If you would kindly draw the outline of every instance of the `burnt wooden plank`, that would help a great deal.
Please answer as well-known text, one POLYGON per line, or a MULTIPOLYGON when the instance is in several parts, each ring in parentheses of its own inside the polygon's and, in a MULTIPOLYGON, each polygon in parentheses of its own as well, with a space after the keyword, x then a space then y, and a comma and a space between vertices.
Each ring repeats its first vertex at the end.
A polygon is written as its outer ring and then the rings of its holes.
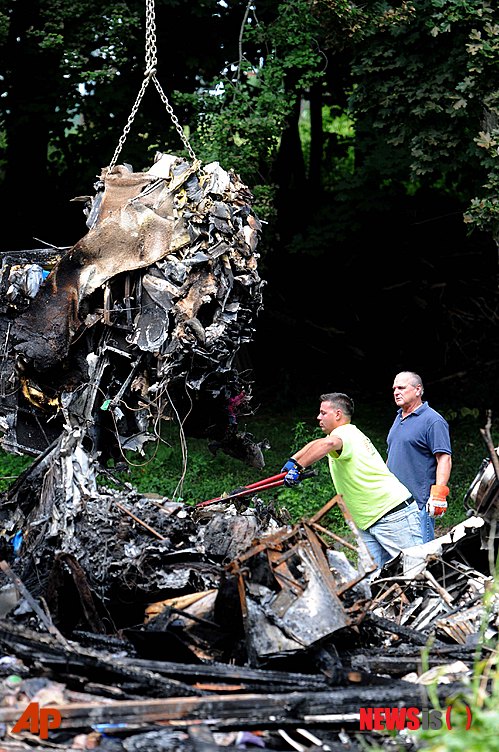
POLYGON ((289 686, 295 688, 324 690, 329 687, 323 677, 312 674, 307 674, 296 672, 277 671, 216 663, 204 664, 185 664, 166 661, 157 661, 145 659, 124 658, 120 661, 125 665, 134 665, 165 675, 178 677, 185 681, 202 679, 223 680, 227 682, 242 683, 249 683, 256 687, 260 686, 264 689, 272 684, 284 688, 289 686))
MULTIPOLYGON (((370 612, 365 617, 365 621, 374 625, 386 632, 390 632, 399 636, 413 644, 421 646, 425 646, 429 639, 429 635, 406 626, 400 625, 391 620, 370 612)), ((432 645, 439 647, 446 644, 438 640, 434 640, 432 645)))
MULTIPOLYGON (((411 646, 401 646, 397 648, 374 649, 353 651, 342 655, 344 663, 360 670, 381 674, 387 674, 391 676, 401 676, 413 671, 419 671, 421 667, 422 655, 420 649, 415 649, 411 646)), ((430 668, 459 660, 471 667, 475 661, 476 653, 476 647, 472 646, 464 648, 457 646, 449 646, 445 648, 432 648, 424 658, 430 668)))
POLYGON ((178 681, 161 676, 147 669, 131 665, 123 665, 116 656, 103 654, 73 645, 69 651, 47 635, 41 635, 6 621, 0 621, 0 643, 29 665, 36 661, 47 667, 58 668, 60 678, 67 674, 82 676, 100 682, 123 682, 128 687, 133 686, 136 694, 145 694, 169 696, 200 696, 206 693, 191 686, 178 681))
MULTIPOLYGON (((181 697, 135 701, 111 701, 104 705, 95 702, 58 705, 62 718, 61 729, 82 728, 99 724, 123 723, 127 724, 167 722, 169 726, 185 727, 197 721, 209 720, 211 728, 260 728, 276 728, 288 724, 314 725, 334 722, 335 717, 341 725, 344 714, 358 714, 360 707, 385 706, 413 706, 416 700, 422 704, 429 704, 424 686, 416 688, 407 682, 397 681, 390 686, 383 687, 382 700, 378 687, 351 687, 322 692, 292 692, 262 695, 226 695, 195 697, 181 697)), ((440 700, 444 702, 462 687, 455 683, 436 688, 440 700)), ((15 721, 19 716, 19 708, 0 708, 0 724, 15 721)))

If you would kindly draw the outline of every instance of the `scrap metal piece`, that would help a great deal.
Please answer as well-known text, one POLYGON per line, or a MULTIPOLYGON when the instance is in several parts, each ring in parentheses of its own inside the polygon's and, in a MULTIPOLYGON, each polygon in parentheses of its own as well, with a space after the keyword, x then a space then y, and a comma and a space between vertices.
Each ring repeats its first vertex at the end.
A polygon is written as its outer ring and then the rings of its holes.
POLYGON ((496 457, 495 463, 493 455, 484 459, 480 468, 477 474, 470 485, 465 497, 464 502, 469 508, 473 508, 477 515, 483 516, 487 519, 492 518, 499 508, 499 481, 496 467, 499 460, 499 447, 495 447, 494 450, 496 457))
POLYGON ((227 571, 237 577, 240 600, 250 659, 255 662, 308 648, 362 618, 362 610, 350 612, 340 598, 340 592, 345 593, 367 575, 359 575, 352 567, 353 579, 346 584, 342 578, 345 572, 337 578, 326 554, 326 546, 312 526, 341 500, 336 497, 310 519, 256 540, 255 545, 228 565, 227 571))
POLYGON ((484 610, 483 605, 479 604, 460 612, 445 616, 437 620, 435 626, 437 631, 459 644, 465 645, 469 637, 476 634, 480 626, 481 619, 483 618, 484 610))
POLYGON ((458 524, 450 531, 443 536, 438 537, 428 543, 408 548, 403 551, 402 556, 403 573, 410 578, 414 578, 426 568, 428 562, 434 557, 441 557, 445 549, 457 543, 462 539, 469 535, 474 535, 476 530, 481 528, 484 524, 483 518, 475 517, 471 517, 458 524))

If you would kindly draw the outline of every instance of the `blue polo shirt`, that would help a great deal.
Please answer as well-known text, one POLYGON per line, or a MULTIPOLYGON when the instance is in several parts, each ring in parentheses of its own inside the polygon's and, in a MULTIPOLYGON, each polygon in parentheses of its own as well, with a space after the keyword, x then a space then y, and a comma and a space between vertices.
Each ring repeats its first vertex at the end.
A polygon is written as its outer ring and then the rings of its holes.
POLYGON ((387 438, 388 453, 387 465, 391 472, 408 488, 420 507, 424 506, 429 496, 431 485, 435 483, 437 462, 434 454, 440 452, 452 455, 448 422, 425 401, 421 406, 402 419, 402 408, 399 409, 387 438))

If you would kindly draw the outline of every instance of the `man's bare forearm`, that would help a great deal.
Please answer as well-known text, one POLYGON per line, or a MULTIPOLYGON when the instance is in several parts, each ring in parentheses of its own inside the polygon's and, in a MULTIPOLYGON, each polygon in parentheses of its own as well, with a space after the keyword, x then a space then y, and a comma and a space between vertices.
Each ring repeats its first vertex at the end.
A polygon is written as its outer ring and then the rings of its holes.
POLYGON ((449 480, 452 466, 452 459, 450 455, 445 453, 436 454, 437 467, 436 470, 436 485, 448 485, 449 480))
POLYGON ((293 458, 304 467, 308 467, 326 456, 329 452, 341 450, 342 442, 338 437, 329 437, 317 439, 308 443, 301 449, 293 455, 293 458))

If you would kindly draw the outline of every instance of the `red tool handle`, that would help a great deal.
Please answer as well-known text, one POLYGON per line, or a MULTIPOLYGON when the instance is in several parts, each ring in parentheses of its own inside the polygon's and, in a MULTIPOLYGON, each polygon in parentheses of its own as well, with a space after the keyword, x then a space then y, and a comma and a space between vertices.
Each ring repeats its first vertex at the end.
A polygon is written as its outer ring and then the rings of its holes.
POLYGON ((266 484, 274 481, 281 480, 286 476, 286 472, 283 472, 261 480, 245 486, 244 488, 250 489, 255 488, 266 485, 266 484))
MULTIPOLYGON (((227 496, 220 496, 212 499, 197 503, 195 506, 200 507, 206 506, 220 501, 229 502, 233 499, 250 494, 251 493, 283 485, 286 472, 283 472, 248 485, 244 487, 239 491, 225 495, 227 496)), ((313 477, 317 475, 317 470, 308 470, 301 474, 302 479, 313 477)))
POLYGON ((244 487, 242 490, 235 493, 230 493, 226 496, 222 496, 198 503, 194 506, 199 507, 206 506, 219 501, 225 501, 229 502, 232 499, 240 497, 260 490, 264 490, 282 485, 285 477, 286 473, 280 473, 280 474, 269 477, 244 487))

